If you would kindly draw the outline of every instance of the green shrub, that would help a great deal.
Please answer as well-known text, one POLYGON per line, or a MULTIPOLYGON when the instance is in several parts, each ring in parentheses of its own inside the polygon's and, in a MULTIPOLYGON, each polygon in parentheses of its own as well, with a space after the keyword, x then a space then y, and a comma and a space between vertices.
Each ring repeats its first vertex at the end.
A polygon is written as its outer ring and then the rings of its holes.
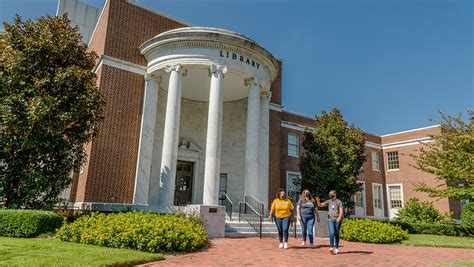
POLYGON ((109 214, 97 213, 82 216, 73 222, 65 225, 57 231, 57 236, 63 241, 68 241, 117 248, 125 248, 154 253, 160 251, 194 251, 203 247, 208 239, 207 233, 201 223, 196 219, 186 217, 180 214, 168 214, 164 215, 138 212, 129 212, 125 213, 113 213, 109 214))
POLYGON ((435 235, 458 236, 470 236, 474 235, 474 227, 470 226, 451 224, 446 224, 434 223, 430 224, 426 223, 412 223, 392 221, 386 221, 390 224, 399 226, 403 229, 408 231, 411 234, 428 234, 435 235))
POLYGON ((62 225, 62 218, 53 212, 49 211, 27 210, 0 210, 0 236, 15 237, 34 237, 46 232, 53 232, 62 225))
POLYGON ((474 227, 474 203, 470 203, 464 207, 461 214, 461 223, 466 226, 474 227))
POLYGON ((340 234, 341 238, 348 241, 352 241, 368 243, 386 244, 389 243, 400 242, 400 241, 408 238, 408 231, 402 230, 399 226, 387 224, 385 223, 368 219, 347 219, 343 222, 340 234))
POLYGON ((398 210, 397 221, 411 223, 435 223, 450 224, 454 224, 454 221, 449 214, 441 214, 434 206, 432 202, 423 202, 415 198, 413 198, 406 202, 406 203, 403 207, 398 210))

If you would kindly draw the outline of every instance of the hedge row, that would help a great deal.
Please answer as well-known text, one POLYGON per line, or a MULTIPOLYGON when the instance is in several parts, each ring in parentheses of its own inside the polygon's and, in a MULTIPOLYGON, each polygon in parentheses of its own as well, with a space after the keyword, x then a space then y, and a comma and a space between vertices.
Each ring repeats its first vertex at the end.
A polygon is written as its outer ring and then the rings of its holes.
POLYGON ((474 227, 472 226, 460 224, 438 224, 434 223, 430 224, 426 223, 411 223, 395 221, 387 221, 389 224, 399 226, 403 229, 408 231, 411 234, 426 234, 435 235, 458 236, 474 236, 474 227))
POLYGON ((43 233, 54 232, 62 225, 62 218, 53 212, 49 211, 27 210, 0 210, 0 236, 15 237, 34 237, 43 233))
POLYGON ((408 231, 400 229, 400 226, 392 225, 381 222, 368 219, 345 219, 342 224, 340 234, 341 238, 345 240, 350 241, 369 243, 384 244, 399 242, 403 240, 408 238, 408 231))
POLYGON ((194 251, 203 247, 206 243, 208 239, 208 235, 199 220, 191 218, 178 214, 168 214, 164 215, 138 212, 129 212, 125 213, 112 213, 108 214, 98 213, 94 213, 82 216, 73 222, 65 225, 57 231, 56 236, 63 241, 68 241, 117 248, 121 248, 134 249, 153 253, 161 251, 194 251))

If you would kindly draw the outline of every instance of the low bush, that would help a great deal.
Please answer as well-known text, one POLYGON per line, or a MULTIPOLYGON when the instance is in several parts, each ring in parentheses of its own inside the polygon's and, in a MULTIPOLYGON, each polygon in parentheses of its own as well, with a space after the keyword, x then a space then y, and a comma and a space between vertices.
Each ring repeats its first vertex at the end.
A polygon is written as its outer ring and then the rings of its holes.
POLYGON ((400 226, 402 229, 406 230, 411 234, 426 234, 435 235, 458 236, 470 236, 474 235, 474 227, 466 225, 446 224, 434 223, 428 224, 430 223, 412 223, 393 221, 389 221, 388 220, 389 224, 400 226))
POLYGON ((474 203, 470 203, 464 207, 461 214, 461 224, 468 226, 474 227, 474 203))
POLYGON ((413 198, 407 201, 403 207, 399 209, 396 220, 401 222, 414 223, 433 223, 450 224, 454 224, 455 222, 449 213, 445 214, 441 214, 434 206, 433 202, 423 202, 416 198, 413 198))
POLYGON ((109 214, 97 213, 93 213, 89 215, 83 215, 73 222, 65 225, 59 229, 56 236, 63 241, 67 241, 104 246, 108 247, 134 249, 147 252, 155 253, 161 251, 194 251, 203 247, 208 239, 207 233, 199 220, 179 214, 168 214, 164 215, 138 212, 129 212, 125 213, 113 213, 109 214))
POLYGON ((352 241, 368 243, 385 244, 399 242, 403 240, 408 238, 408 231, 401 229, 401 227, 394 225, 392 225, 381 222, 368 219, 347 219, 343 221, 342 227, 340 233, 341 238, 348 241, 352 241))
POLYGON ((35 237, 41 234, 57 231, 55 230, 62 226, 62 218, 53 212, 49 211, 27 210, 0 210, 0 236, 13 237, 22 237, 26 238, 31 237, 35 237))

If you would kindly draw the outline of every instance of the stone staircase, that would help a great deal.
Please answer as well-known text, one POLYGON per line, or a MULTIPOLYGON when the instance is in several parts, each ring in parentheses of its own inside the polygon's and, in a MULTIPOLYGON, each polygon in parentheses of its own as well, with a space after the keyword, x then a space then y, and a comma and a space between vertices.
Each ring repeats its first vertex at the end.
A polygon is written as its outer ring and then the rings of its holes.
MULTIPOLYGON (((258 232, 248 223, 244 220, 239 221, 238 213, 234 212, 232 215, 232 221, 226 213, 225 232, 225 237, 231 238, 254 237, 259 237, 258 232)), ((268 220, 268 217, 265 217, 262 226, 262 236, 266 237, 271 236, 278 236, 278 232, 275 223, 268 220)), ((315 236, 324 238, 328 236, 327 231, 327 227, 325 223, 321 222, 316 229, 315 236), (320 234, 318 236, 318 229, 320 234)), ((299 222, 296 222, 296 232, 298 239, 301 235, 301 226, 299 222)), ((294 227, 291 227, 289 233, 289 238, 294 237, 294 227)))

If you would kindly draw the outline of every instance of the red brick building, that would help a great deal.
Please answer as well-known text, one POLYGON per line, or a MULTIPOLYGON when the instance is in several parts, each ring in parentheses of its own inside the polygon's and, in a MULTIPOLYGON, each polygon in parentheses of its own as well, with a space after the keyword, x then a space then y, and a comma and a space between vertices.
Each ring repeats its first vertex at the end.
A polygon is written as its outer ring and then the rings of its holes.
MULTIPOLYGON (((243 200, 244 195, 254 196, 267 205, 272 199, 275 191, 282 186, 291 195, 301 191, 290 181, 300 179, 298 164, 304 127, 313 127, 314 118, 283 109, 281 76, 283 63, 254 41, 240 34, 218 29, 195 27, 130 1, 122 0, 107 0, 94 29, 90 34, 89 48, 101 57, 95 69, 99 89, 106 99, 105 120, 101 123, 99 136, 87 146, 87 161, 68 192, 69 200, 78 208, 109 209, 117 206, 130 205, 159 210, 190 203, 217 204, 218 198, 225 193, 235 202, 243 200)), ((413 191, 416 183, 436 184, 434 177, 416 170, 410 154, 416 153, 422 142, 430 142, 428 135, 439 132, 438 126, 424 128, 380 136, 366 134, 366 147, 367 159, 360 180, 366 190, 356 194, 355 216, 363 217, 388 218, 411 197, 433 201, 441 212, 452 212, 459 217, 460 201, 428 199, 427 195, 413 191)), ((72 0, 60 1, 60 12, 75 12, 77 18, 72 21, 80 26, 79 17, 87 17, 87 7, 83 14, 71 7, 72 0)))

